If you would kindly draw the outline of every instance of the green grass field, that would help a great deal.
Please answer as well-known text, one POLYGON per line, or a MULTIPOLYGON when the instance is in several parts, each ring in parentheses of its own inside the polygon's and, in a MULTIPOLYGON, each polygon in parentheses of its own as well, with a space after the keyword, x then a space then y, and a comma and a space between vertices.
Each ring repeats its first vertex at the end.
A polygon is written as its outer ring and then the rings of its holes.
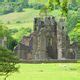
POLYGON ((48 0, 30 0, 29 3, 38 3, 39 2, 44 4, 48 2, 48 0))
POLYGON ((27 8, 29 9, 24 9, 23 12, 15 12, 3 15, 0 16, 0 20, 4 22, 5 23, 8 21, 12 22, 10 23, 15 23, 16 21, 29 22, 33 21, 33 17, 34 17, 38 14, 36 13, 40 10, 31 9, 27 8))
MULTIPOLYGON (((6 79, 8 80, 80 80, 80 63, 52 63, 50 64, 20 64, 20 67, 19 72, 11 74, 13 75, 11 76, 8 78, 6 79)), ((1 80, 2 80, 2 78, 0 79, 1 80)))
MULTIPOLYGON (((35 9, 24 9, 24 11, 23 12, 14 12, 15 13, 5 14, 5 15, 2 15, 0 16, 0 23, 6 24, 8 26, 8 28, 21 28, 21 27, 25 27, 25 26, 27 27, 26 25, 28 25, 28 27, 30 27, 29 24, 32 24, 33 23, 34 17, 38 16, 39 13, 39 10, 35 10, 35 9), (25 24, 27 24, 25 25, 25 24), (17 26, 18 25, 18 26, 17 26)), ((33 27, 31 26, 31 27, 33 27)))

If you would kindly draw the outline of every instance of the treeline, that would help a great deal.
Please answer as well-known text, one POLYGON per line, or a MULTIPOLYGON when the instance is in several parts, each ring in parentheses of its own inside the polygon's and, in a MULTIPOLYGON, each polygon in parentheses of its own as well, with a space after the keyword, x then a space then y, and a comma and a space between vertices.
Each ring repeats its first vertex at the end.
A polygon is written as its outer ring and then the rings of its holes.
POLYGON ((13 12, 22 12, 24 8, 29 8, 40 9, 45 5, 42 3, 29 3, 29 0, 0 0, 0 15, 3 14, 5 14, 13 12))
POLYGON ((28 6, 28 0, 0 0, 0 14, 5 14, 10 13, 15 11, 18 12, 20 12, 24 10, 22 9, 28 6))

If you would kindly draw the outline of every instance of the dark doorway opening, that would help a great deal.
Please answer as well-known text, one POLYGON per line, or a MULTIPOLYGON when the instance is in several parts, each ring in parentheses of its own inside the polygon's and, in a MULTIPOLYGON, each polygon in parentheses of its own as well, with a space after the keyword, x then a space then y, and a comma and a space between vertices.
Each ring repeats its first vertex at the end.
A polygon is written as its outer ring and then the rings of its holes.
POLYGON ((57 56, 57 50, 52 47, 53 46, 48 46, 47 48, 47 52, 49 59, 57 59, 58 54, 57 56))

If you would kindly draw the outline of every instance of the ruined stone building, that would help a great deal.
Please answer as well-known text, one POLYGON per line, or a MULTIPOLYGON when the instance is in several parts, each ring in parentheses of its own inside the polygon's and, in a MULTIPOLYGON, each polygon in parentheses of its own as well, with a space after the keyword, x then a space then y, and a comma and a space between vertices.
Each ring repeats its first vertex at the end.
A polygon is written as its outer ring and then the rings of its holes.
POLYGON ((24 36, 23 36, 22 40, 20 42, 14 49, 14 51, 21 60, 30 60, 32 57, 31 52, 29 47, 29 43, 30 39, 29 41, 30 37, 26 36, 28 37, 24 36))
POLYGON ((30 34, 30 36, 25 38, 23 36, 22 42, 21 40, 20 44, 18 44, 14 50, 16 53, 17 51, 18 56, 22 59, 27 60, 43 60, 41 61, 46 60, 52 60, 56 59, 60 60, 71 59, 75 59, 75 52, 74 52, 72 47, 70 46, 70 42, 67 32, 66 21, 67 20, 63 17, 56 21, 54 17, 46 17, 43 19, 39 18, 35 18, 34 21, 34 29, 33 33, 30 34))

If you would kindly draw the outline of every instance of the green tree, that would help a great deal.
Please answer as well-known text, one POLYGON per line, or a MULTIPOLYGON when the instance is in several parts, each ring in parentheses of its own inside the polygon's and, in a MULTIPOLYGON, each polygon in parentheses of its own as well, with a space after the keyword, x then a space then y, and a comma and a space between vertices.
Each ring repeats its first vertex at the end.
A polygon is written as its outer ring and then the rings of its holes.
POLYGON ((79 5, 80 5, 80 4, 77 4, 80 2, 80 0, 78 3, 78 0, 70 0, 69 3, 68 8, 72 10, 77 10, 78 6, 79 5))
POLYGON ((4 25, 0 25, 0 38, 7 37, 7 43, 6 44, 8 49, 13 50, 15 48, 13 47, 17 45, 17 41, 13 38, 12 39, 12 34, 14 34, 19 31, 16 29, 9 29, 4 25))
POLYGON ((60 7, 60 0, 49 0, 48 2, 48 6, 50 10, 54 10, 59 7, 60 7))
POLYGON ((17 3, 15 7, 15 11, 20 12, 24 11, 23 10, 23 7, 21 3, 17 3))
POLYGON ((54 10, 54 7, 53 0, 49 0, 49 6, 48 6, 50 10, 54 10))
POLYGON ((29 3, 28 5, 29 0, 23 0, 23 2, 22 3, 24 8, 27 7, 28 7, 29 3))
POLYGON ((40 11, 39 16, 43 18, 44 16, 48 16, 48 14, 49 10, 47 6, 44 6, 40 11))
POLYGON ((56 5, 58 7, 60 7, 56 9, 60 9, 62 13, 62 15, 63 15, 67 16, 68 10, 67 6, 68 4, 68 0, 61 0, 63 1, 57 0, 49 0, 48 4, 49 4, 48 8, 51 10, 55 10, 56 5))
POLYGON ((7 36, 8 30, 8 28, 4 25, 0 25, 0 37, 2 37, 7 36))
POLYGON ((0 2, 3 2, 5 0, 0 0, 0 2))
POLYGON ((19 67, 18 65, 17 65, 19 61, 17 57, 16 57, 14 53, 2 47, 0 47, 0 76, 4 76, 4 80, 6 80, 9 75, 10 77, 11 73, 18 71, 19 67))
POLYGON ((63 2, 61 2, 61 7, 62 15, 67 16, 68 12, 68 7, 67 9, 68 4, 68 0, 63 0, 63 2))

